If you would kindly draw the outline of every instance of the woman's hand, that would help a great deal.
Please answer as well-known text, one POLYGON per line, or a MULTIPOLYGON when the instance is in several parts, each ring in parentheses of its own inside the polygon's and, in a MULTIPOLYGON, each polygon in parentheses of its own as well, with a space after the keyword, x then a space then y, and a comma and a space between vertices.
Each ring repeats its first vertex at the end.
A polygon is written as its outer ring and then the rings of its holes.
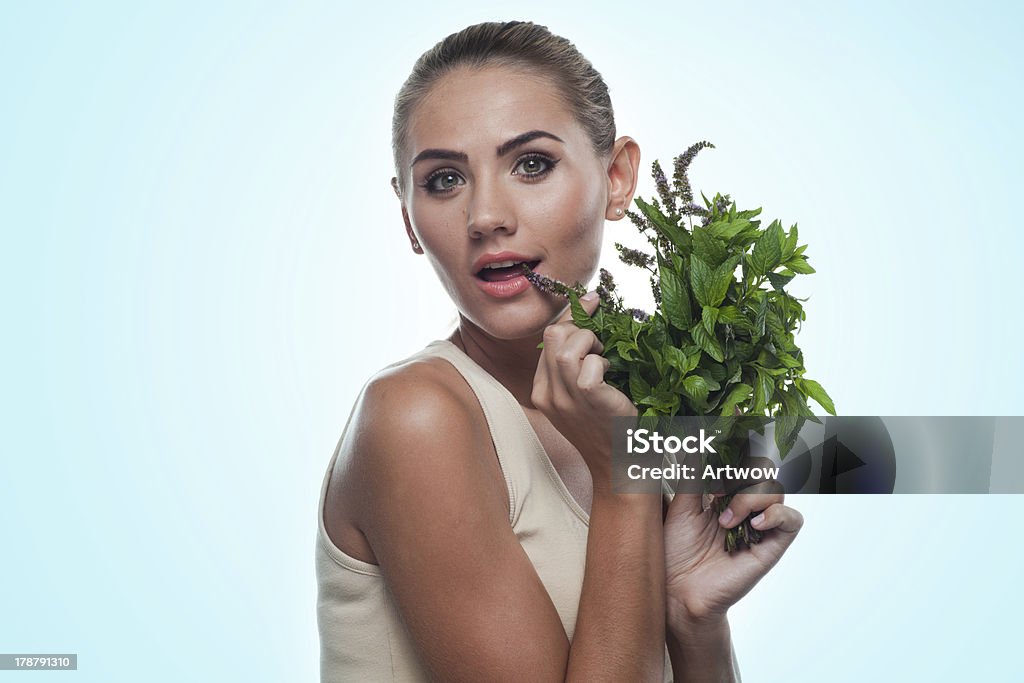
MULTIPOLYGON (((600 355, 603 346, 592 331, 581 329, 572 320, 571 311, 567 309, 557 322, 545 328, 543 335, 544 344, 535 375, 531 397, 533 403, 565 438, 578 449, 594 476, 595 486, 610 479, 611 434, 609 420, 614 416, 637 416, 637 410, 627 396, 604 382, 604 375, 610 363, 600 355)), ((580 302, 589 315, 599 306, 598 294, 591 292, 581 297, 580 302)))
POLYGON ((666 565, 666 592, 669 628, 682 637, 705 624, 714 623, 724 618, 728 609, 751 589, 778 561, 795 538, 803 523, 803 517, 798 511, 783 504, 784 494, 763 492, 771 482, 764 482, 737 493, 719 517, 714 514, 714 506, 705 512, 701 495, 677 494, 669 505, 664 525, 666 565), (723 547, 727 530, 737 526, 753 511, 762 511, 750 522, 754 528, 765 533, 760 542, 729 554, 723 547))

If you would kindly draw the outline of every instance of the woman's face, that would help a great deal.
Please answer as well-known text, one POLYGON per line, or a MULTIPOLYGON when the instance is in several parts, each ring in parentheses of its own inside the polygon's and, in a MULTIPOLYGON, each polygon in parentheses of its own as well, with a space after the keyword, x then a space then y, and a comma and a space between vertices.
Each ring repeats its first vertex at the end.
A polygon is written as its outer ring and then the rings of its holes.
POLYGON ((477 69, 462 68, 437 81, 417 106, 410 121, 403 202, 408 225, 462 315, 493 338, 514 339, 535 335, 560 314, 567 302, 531 286, 521 274, 520 263, 526 262, 539 273, 568 283, 589 282, 597 268, 605 217, 610 210, 607 162, 594 153, 589 139, 548 79, 503 66, 477 69))

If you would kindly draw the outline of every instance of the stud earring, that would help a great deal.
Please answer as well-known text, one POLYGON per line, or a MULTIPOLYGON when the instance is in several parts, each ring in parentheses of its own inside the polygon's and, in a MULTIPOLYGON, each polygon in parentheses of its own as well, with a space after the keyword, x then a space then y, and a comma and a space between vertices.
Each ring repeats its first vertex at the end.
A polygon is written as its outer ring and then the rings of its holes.
POLYGON ((412 246, 415 252, 416 251, 421 251, 421 247, 418 241, 414 239, 412 242, 412 246))
POLYGON ((623 210, 620 206, 619 208, 616 208, 615 211, 616 216, 622 216, 623 214, 623 210))

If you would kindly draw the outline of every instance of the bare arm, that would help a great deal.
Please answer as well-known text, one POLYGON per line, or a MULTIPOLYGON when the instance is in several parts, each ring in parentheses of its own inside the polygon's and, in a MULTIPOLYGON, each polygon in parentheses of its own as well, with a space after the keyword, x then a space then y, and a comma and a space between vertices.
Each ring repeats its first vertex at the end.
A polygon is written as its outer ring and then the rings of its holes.
POLYGON ((694 623, 685 628, 668 629, 667 643, 676 683, 733 683, 741 681, 738 664, 732 644, 730 630, 727 618, 723 616, 703 623, 694 623))
POLYGON ((349 474, 361 481, 359 526, 370 543, 385 580, 422 659, 434 677, 448 681, 511 680, 661 680, 664 651, 664 622, 652 616, 664 613, 664 575, 654 570, 663 566, 661 519, 657 502, 595 493, 587 551, 587 565, 573 643, 569 642, 553 603, 509 524, 507 494, 492 458, 482 458, 478 443, 490 437, 466 402, 438 382, 404 377, 377 380, 368 386, 356 416, 349 474))
POLYGON ((665 631, 664 621, 658 617, 664 613, 664 559, 659 502, 656 498, 640 494, 631 501, 621 494, 599 494, 596 490, 591 512, 587 551, 587 566, 580 603, 576 631, 570 654, 568 680, 663 681, 665 631))

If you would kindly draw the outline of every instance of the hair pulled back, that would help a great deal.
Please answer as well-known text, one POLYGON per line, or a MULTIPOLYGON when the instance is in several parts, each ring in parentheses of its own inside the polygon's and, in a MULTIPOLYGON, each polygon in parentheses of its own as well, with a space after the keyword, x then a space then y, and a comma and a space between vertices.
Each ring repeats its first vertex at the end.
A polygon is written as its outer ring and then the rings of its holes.
POLYGON ((410 75, 396 96, 392 126, 392 148, 399 187, 404 190, 404 167, 410 120, 418 104, 438 79, 459 67, 505 66, 529 69, 552 80, 575 118, 587 133, 597 154, 602 155, 612 150, 615 137, 614 114, 607 86, 600 74, 569 40, 551 33, 546 27, 529 22, 510 21, 475 24, 448 36, 422 55, 416 62, 410 75))

